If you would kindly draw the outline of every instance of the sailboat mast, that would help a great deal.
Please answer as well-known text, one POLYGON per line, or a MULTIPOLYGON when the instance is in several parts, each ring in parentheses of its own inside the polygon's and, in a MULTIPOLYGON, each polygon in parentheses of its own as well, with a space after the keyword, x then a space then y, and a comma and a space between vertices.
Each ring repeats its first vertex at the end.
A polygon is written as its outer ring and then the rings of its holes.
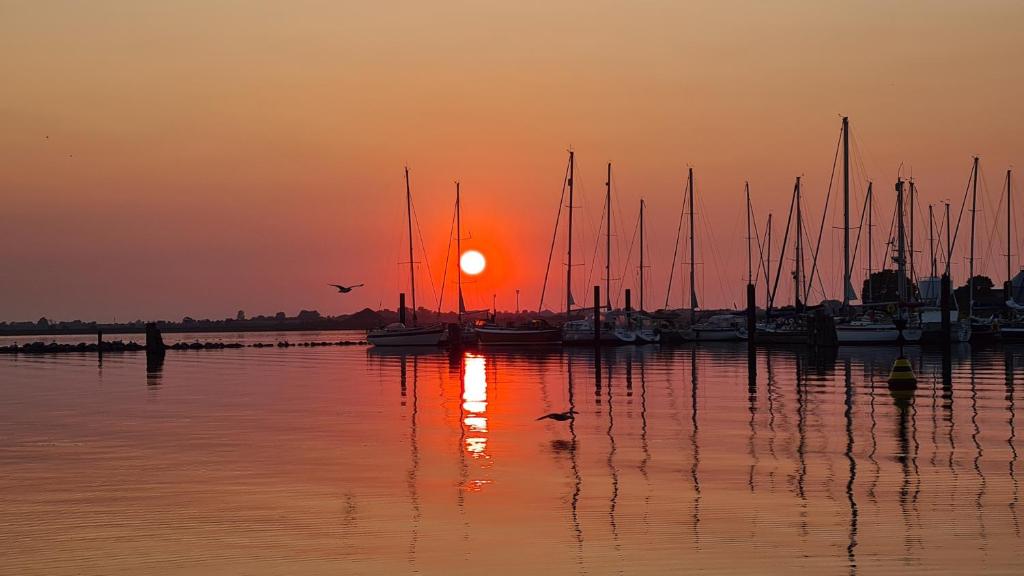
POLYGON ((802 310, 801 300, 802 268, 802 222, 800 178, 798 175, 795 185, 796 220, 795 263, 795 271, 794 275, 795 287, 794 309, 798 311, 802 310))
MULTIPOLYGON (((914 244, 915 228, 916 186, 912 177, 909 184, 910 201, 909 226, 909 278, 912 283, 916 278, 916 271, 915 264, 916 254, 914 244)), ((912 293, 907 296, 913 297, 912 293)))
POLYGON ((689 211, 689 228, 690 262, 689 279, 690 289, 690 317, 691 325, 695 320, 696 316, 697 300, 695 292, 695 271, 694 218, 694 196, 693 171, 691 166, 688 171, 689 211))
POLYGON ((849 128, 848 117, 843 116, 842 121, 843 161, 843 240, 844 260, 843 309, 847 309, 850 301, 849 289, 851 285, 850 254, 849 196, 850 177, 849 172, 849 128))
POLYGON ((461 247, 461 207, 460 182, 456 181, 456 232, 457 254, 458 255, 457 264, 458 310, 458 321, 461 326, 464 303, 462 289, 462 277, 461 258, 462 254, 461 247))
POLYGON ((768 216, 767 227, 766 245, 767 265, 765 271, 766 305, 765 303, 766 313, 766 317, 770 315, 771 307, 771 276, 770 272, 771 268, 771 245, 772 223, 772 215, 770 212, 768 216))
POLYGON ((970 256, 969 259, 969 305, 968 310, 969 316, 973 316, 974 294, 974 275, 975 241, 976 207, 979 158, 975 155, 973 165, 972 192, 971 223, 970 256))
POLYGON ((907 291, 906 278, 905 231, 904 224, 904 182, 899 178, 896 185, 897 199, 897 254, 896 258, 897 270, 898 300, 901 308, 898 312, 902 317, 902 306, 906 301, 906 289, 907 291))
MULTIPOLYGON (((1007 282, 1012 282, 1011 274, 1012 270, 1011 258, 1012 252, 1012 228, 1011 224, 1012 214, 1011 172, 1009 168, 1006 173, 1007 203, 1007 216, 1006 220, 1007 242, 1006 269, 1006 274, 1007 282)), ((1005 299, 1009 300, 1010 296, 1005 299)))
POLYGON ((934 279, 937 274, 937 265, 935 252, 934 235, 934 224, 933 205, 929 203, 929 239, 930 261, 930 276, 934 279))
POLYGON ((409 172, 407 165, 405 168, 405 177, 407 208, 407 224, 409 247, 409 263, 410 285, 412 312, 412 320, 413 326, 417 326, 417 314, 413 252, 412 217, 411 194, 409 172))
POLYGON ((752 284, 752 260, 751 237, 751 208, 749 186, 749 182, 745 182, 745 191, 747 214, 747 248, 748 280, 748 284, 752 284))
POLYGON ((867 218, 868 222, 867 247, 868 254, 867 255, 868 292, 866 300, 874 298, 873 290, 872 267, 873 261, 872 240, 873 218, 873 182, 869 181, 868 184, 867 197, 868 213, 867 218))
POLYGON ((639 302, 639 308, 640 312, 644 312, 644 233, 644 211, 645 203, 642 198, 640 202, 639 225, 640 251, 639 302))
POLYGON ((946 256, 945 275, 949 276, 951 273, 951 269, 952 247, 950 233, 951 235, 951 229, 950 206, 949 202, 944 202, 945 216, 946 244, 946 256))
POLYGON ((611 292, 610 288, 611 276, 611 225, 612 221, 611 214, 611 173, 612 167, 611 162, 608 162, 607 167, 606 196, 606 275, 605 282, 606 308, 611 311, 611 292))
POLYGON ((569 155, 569 167, 568 184, 569 194, 568 217, 567 252, 566 308, 566 319, 571 321, 571 313, 573 301, 571 292, 572 286, 571 282, 572 276, 572 235, 573 213, 574 153, 571 149, 569 155))

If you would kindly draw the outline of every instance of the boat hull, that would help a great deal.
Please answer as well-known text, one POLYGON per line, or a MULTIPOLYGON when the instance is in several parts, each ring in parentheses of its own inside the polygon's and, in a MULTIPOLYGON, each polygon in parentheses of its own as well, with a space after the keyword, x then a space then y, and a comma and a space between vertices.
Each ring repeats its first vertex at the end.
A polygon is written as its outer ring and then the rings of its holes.
POLYGON ((371 331, 367 336, 367 340, 372 346, 385 347, 428 346, 436 346, 440 345, 446 333, 443 327, 435 328, 371 331))
MULTIPOLYGON (((901 331, 894 326, 874 325, 859 326, 841 325, 836 328, 837 341, 841 345, 873 344, 884 343, 899 343, 901 331)), ((918 343, 921 339, 923 331, 919 328, 904 328, 902 332, 903 342, 908 343, 918 343)))
POLYGON ((556 328, 532 330, 503 329, 498 328, 476 328, 476 332, 480 345, 557 345, 562 343, 562 335, 560 330, 556 328))

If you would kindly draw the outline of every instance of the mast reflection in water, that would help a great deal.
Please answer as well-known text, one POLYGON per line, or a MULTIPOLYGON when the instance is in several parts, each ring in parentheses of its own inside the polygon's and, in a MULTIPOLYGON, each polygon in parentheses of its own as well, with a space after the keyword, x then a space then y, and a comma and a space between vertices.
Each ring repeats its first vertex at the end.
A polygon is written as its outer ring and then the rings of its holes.
POLYGON ((0 358, 0 440, 1 574, 143 573, 158 565, 211 573, 585 573, 1013 573, 1024 572, 1024 545, 1019 519, 1019 400, 1023 347, 955 348, 948 359, 928 349, 907 348, 919 385, 913 395, 891 395, 885 384, 895 351, 884 348, 840 349, 837 357, 784 349, 760 350, 752 359, 743 345, 721 344, 687 348, 629 347, 600 351, 600 371, 593 350, 489 350, 450 355, 439 350, 369 350, 352 347, 224 350, 208 355, 168 353, 158 391, 147 385, 144 356, 105 358, 102 370, 78 357, 0 358), (538 416, 575 410, 575 419, 537 421, 538 416))

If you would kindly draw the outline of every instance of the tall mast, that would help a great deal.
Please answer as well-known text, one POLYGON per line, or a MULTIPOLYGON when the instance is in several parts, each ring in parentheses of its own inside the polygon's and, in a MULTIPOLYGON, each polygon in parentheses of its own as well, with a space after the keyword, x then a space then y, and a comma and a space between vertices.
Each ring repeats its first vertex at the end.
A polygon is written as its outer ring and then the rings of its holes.
POLYGON ((968 311, 969 317, 973 316, 974 294, 974 275, 975 241, 976 207, 979 158, 975 155, 973 164, 972 195, 971 220, 971 235, 970 246, 969 269, 969 304, 968 311))
POLYGON ((644 228, 644 211, 645 203, 642 198, 640 202, 639 225, 640 249, 640 266, 639 289, 639 308, 640 312, 644 312, 644 228))
POLYGON ((409 246, 409 263, 410 285, 412 312, 412 320, 413 326, 417 326, 417 313, 416 302, 415 279, 413 253, 412 218, 411 193, 410 185, 409 170, 406 165, 405 170, 406 198, 407 202, 407 222, 409 246))
MULTIPOLYGON (((910 205, 909 224, 909 280, 914 283, 916 276, 915 262, 916 254, 914 247, 915 225, 915 210, 916 186, 912 176, 909 182, 910 205)), ((913 297, 912 291, 908 296, 913 297)))
POLYGON ((801 297, 802 273, 802 220, 800 183, 801 177, 797 176, 795 185, 796 225, 795 259, 796 259, 794 276, 795 284, 795 290, 794 309, 798 311, 802 310, 801 297))
POLYGON ((930 260, 930 277, 934 279, 937 275, 937 267, 934 238, 934 224, 933 205, 929 203, 929 238, 930 260))
POLYGON ((748 280, 748 284, 752 284, 752 260, 751 237, 751 208, 749 186, 749 182, 745 182, 745 191, 747 214, 747 248, 748 280))
POLYGON ((868 264, 867 268, 868 278, 868 298, 874 300, 873 287, 872 270, 873 260, 872 241, 873 219, 873 182, 869 181, 867 193, 868 213, 867 217, 868 223, 867 248, 868 252, 867 259, 868 264))
POLYGON ((461 208, 460 183, 456 180, 456 232, 457 252, 458 258, 457 265, 458 273, 457 277, 458 295, 458 321, 461 326, 464 305, 461 281, 462 277, 461 258, 462 254, 461 247, 461 208))
POLYGON ((695 320, 698 303, 695 291, 695 265, 694 224, 694 196, 693 171, 691 166, 688 171, 689 211, 689 219, 690 269, 690 275, 689 279, 690 289, 690 317, 691 325, 695 320))
POLYGON ((843 161, 843 234, 844 264, 843 309, 848 308, 850 300, 851 272, 850 267, 850 257, 849 192, 850 181, 849 168, 849 128, 848 117, 843 116, 842 121, 843 161))
POLYGON ((571 320, 571 313, 573 301, 571 290, 572 266, 572 233, 573 211, 574 152, 570 149, 569 154, 569 167, 568 184, 569 194, 568 217, 567 261, 566 300, 566 316, 567 320, 571 320))
POLYGON ((610 268, 611 260, 611 224, 612 220, 611 215, 611 173, 612 167, 611 162, 608 162, 607 167, 606 196, 606 273, 605 284, 606 308, 611 311, 611 292, 610 288, 611 276, 610 268))
POLYGON ((765 306, 766 312, 766 316, 770 315, 771 307, 771 279, 770 275, 771 265, 771 249, 772 219, 772 214, 769 213, 767 222, 766 245, 767 265, 765 271, 766 302, 765 306))
MULTIPOLYGON (((1012 213, 1011 174, 1011 170, 1008 169, 1006 175, 1007 201, 1007 216, 1006 220, 1007 234, 1006 272, 1007 282, 1012 282, 1012 266, 1011 262, 1012 248, 1012 229, 1011 225, 1012 213)), ((1007 295, 1007 300, 1011 299, 1011 295, 1007 295)))
POLYGON ((900 306, 898 313, 902 318, 902 305, 906 303, 906 290, 907 292, 906 277, 905 231, 904 224, 904 183, 902 179, 898 179, 896 186, 897 198, 897 255, 895 259, 897 267, 898 298, 900 306))
POLYGON ((951 236, 950 238, 951 230, 950 205, 949 202, 944 202, 945 216, 946 246, 946 254, 945 275, 951 275, 951 261, 952 253, 951 236))

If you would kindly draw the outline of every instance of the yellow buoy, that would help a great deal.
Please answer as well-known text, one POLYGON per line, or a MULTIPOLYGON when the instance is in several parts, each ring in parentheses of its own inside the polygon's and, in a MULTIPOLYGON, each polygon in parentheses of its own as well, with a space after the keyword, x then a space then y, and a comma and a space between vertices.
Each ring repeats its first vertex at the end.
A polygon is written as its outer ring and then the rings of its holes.
POLYGON ((895 360, 891 370, 888 381, 890 387, 894 387, 911 388, 916 387, 916 376, 913 371, 910 361, 906 358, 901 356, 895 360))

